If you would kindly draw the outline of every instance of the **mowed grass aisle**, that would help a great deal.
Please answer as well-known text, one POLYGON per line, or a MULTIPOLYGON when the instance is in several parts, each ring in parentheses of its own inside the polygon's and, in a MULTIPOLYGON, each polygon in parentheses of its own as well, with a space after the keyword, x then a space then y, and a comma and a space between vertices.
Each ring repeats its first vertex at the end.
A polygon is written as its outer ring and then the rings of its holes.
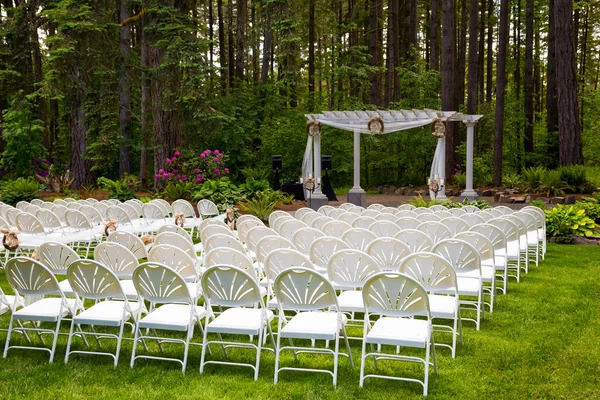
MULTIPOLYGON (((499 295, 494 314, 487 314, 479 332, 469 323, 465 323, 464 332, 465 343, 457 349, 457 358, 452 360, 447 349, 438 349, 439 375, 430 374, 429 398, 492 399, 570 398, 600 398, 600 247, 553 245, 549 244, 546 259, 539 268, 533 267, 520 284, 510 280, 508 296, 499 295)), ((422 389, 418 384, 385 380, 367 380, 364 388, 359 387, 360 346, 358 341, 351 341, 355 365, 353 370, 345 358, 340 358, 338 389, 333 389, 329 375, 311 373, 283 372, 277 385, 273 385, 274 357, 273 353, 263 352, 259 381, 253 382, 251 369, 225 366, 209 366, 203 375, 199 374, 200 347, 191 347, 187 373, 183 375, 176 363, 142 360, 137 361, 134 369, 129 368, 132 343, 124 340, 118 368, 113 368, 111 358, 92 355, 72 355, 68 364, 64 364, 66 336, 60 337, 54 364, 48 364, 48 353, 25 350, 11 350, 7 359, 0 359, 0 399, 88 399, 93 398, 134 399, 305 398, 374 399, 421 398, 422 389)), ((421 368, 403 363, 380 362, 380 368, 385 372, 397 371, 421 377, 421 368)), ((307 367, 331 367, 332 357, 300 355, 300 365, 307 367)), ((253 355, 245 350, 232 350, 232 358, 252 363, 253 355)), ((171 346, 167 352, 175 356, 182 355, 181 347, 171 346)), ((0 283, 5 292, 9 290, 4 274, 0 273, 0 283)), ((0 318, 0 328, 7 328, 9 319, 6 314, 0 318)), ((286 365, 294 365, 293 358, 289 354, 281 358, 286 365)), ((6 332, 0 332, 0 344, 4 347, 6 332)), ((193 340, 200 343, 201 337, 197 329, 193 340)), ((215 346, 213 358, 223 358, 215 346)), ((15 334, 15 340, 25 342, 21 335, 15 334)), ((62 331, 67 333, 69 325, 65 321, 62 331)), ((350 335, 360 335, 360 330, 353 329, 350 335)))

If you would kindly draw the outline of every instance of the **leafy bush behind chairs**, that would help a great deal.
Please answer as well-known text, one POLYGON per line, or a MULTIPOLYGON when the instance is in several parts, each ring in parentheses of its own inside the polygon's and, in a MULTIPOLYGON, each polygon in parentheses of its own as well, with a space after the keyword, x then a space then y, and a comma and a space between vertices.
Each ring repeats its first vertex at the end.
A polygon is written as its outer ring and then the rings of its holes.
POLYGON ((109 190, 109 199, 116 199, 120 201, 124 201, 135 198, 135 190, 138 185, 137 177, 126 173, 123 178, 117 180, 113 180, 103 177, 98 178, 97 182, 99 187, 104 190, 109 190))
POLYGON ((562 178, 560 170, 549 170, 544 173, 541 183, 538 189, 543 192, 545 192, 548 197, 553 196, 561 196, 565 194, 565 191, 570 189, 570 187, 562 178))
POLYGON ((0 187, 0 200, 7 204, 14 206, 20 201, 30 201, 39 197, 38 192, 40 188, 40 184, 31 178, 19 178, 17 179, 3 182, 0 187))
POLYGON ((586 215, 597 223, 600 223, 600 203, 597 198, 583 197, 581 200, 576 202, 575 205, 576 208, 585 210, 586 215))
POLYGON ((191 200, 193 196, 196 185, 192 182, 169 182, 165 187, 162 193, 162 197, 168 200, 173 201, 180 199, 191 200))
POLYGON ((266 223, 268 222, 268 218, 278 205, 282 204, 290 204, 293 199, 293 195, 288 195, 282 192, 269 189, 261 192, 257 192, 255 197, 247 199, 245 203, 242 206, 242 210, 256 216, 266 223))
POLYGON ((270 190, 270 183, 266 180, 257 180, 253 178, 247 178, 246 183, 239 186, 240 191, 246 199, 250 199, 256 196, 260 192, 267 191, 265 190, 270 190))
POLYGON ((450 198, 440 204, 448 208, 461 208, 468 205, 476 207, 483 210, 484 209, 490 208, 490 207, 486 200, 481 199, 479 200, 469 201, 466 197, 462 203, 454 201, 450 198))
POLYGON ((568 191, 575 193, 580 193, 585 194, 592 193, 594 189, 594 185, 590 181, 587 176, 586 167, 582 165, 569 165, 567 166, 563 166, 558 169, 560 174, 560 178, 568 187, 568 191))
POLYGON ((555 208, 545 211, 546 215, 546 231, 548 236, 556 238, 556 241, 560 243, 570 243, 574 235, 581 236, 590 236, 594 235, 597 226, 593 220, 587 216, 584 209, 578 209, 575 205, 565 206, 559 204, 555 208))
POLYGON ((224 212, 228 208, 235 206, 242 199, 242 195, 238 187, 234 184, 226 176, 224 178, 208 180, 193 192, 192 200, 196 202, 202 199, 206 199, 210 200, 216 204, 220 212, 224 212))
POLYGON ((525 191, 532 193, 538 192, 547 171, 546 168, 540 166, 523 169, 522 174, 523 182, 525 191))

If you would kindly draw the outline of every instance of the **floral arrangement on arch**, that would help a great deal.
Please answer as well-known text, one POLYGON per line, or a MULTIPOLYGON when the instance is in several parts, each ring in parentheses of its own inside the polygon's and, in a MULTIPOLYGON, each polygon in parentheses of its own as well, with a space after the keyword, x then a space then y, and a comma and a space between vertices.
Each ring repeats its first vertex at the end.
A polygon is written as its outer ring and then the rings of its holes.
POLYGON ((198 155, 191 153, 184 153, 180 151, 175 151, 172 157, 165 160, 166 166, 155 175, 155 179, 167 182, 189 182, 199 184, 207 180, 220 178, 229 175, 229 170, 225 165, 226 158, 225 154, 217 149, 213 150, 207 149, 198 155))

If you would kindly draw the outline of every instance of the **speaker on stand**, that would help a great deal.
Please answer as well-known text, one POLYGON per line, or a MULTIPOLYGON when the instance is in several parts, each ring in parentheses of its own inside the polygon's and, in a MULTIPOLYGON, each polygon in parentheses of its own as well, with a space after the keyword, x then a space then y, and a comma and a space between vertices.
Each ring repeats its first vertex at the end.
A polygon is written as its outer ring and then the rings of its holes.
POLYGON ((282 170, 282 156, 280 155, 272 155, 271 160, 272 158, 272 168, 275 173, 272 185, 273 190, 280 190, 281 188, 280 180, 279 175, 279 171, 282 170))
POLYGON ((337 198, 333 189, 330 182, 328 175, 328 171, 332 169, 332 155, 322 155, 321 160, 321 170, 325 172, 325 174, 322 180, 322 184, 321 189, 322 189, 322 193, 326 195, 329 201, 337 201, 337 198))

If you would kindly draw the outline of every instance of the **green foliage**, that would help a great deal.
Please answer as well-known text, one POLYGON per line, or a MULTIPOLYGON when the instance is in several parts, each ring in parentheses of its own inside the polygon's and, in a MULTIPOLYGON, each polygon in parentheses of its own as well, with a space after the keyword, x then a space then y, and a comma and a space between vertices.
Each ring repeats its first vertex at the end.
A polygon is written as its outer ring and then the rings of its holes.
POLYGON ((552 237, 563 238, 568 238, 574 235, 583 236, 593 236, 597 225, 591 218, 586 215, 586 211, 573 205, 565 206, 559 204, 554 208, 545 211, 546 215, 546 230, 548 235, 552 237))
POLYGON ((584 194, 591 193, 594 188, 593 184, 588 180, 586 171, 586 167, 581 165, 570 165, 568 166, 563 166, 558 169, 560 176, 561 180, 565 182, 569 189, 573 193, 580 193, 584 194))
POLYGON ((513 188, 521 186, 523 182, 521 177, 517 174, 513 173, 510 173, 503 176, 503 184, 504 186, 513 188))
POLYGON ((595 198, 585 197, 575 203, 575 208, 585 210, 585 214, 597 223, 600 223, 600 202, 595 198))
POLYGON ((27 100, 22 99, 21 95, 12 101, 11 107, 3 111, 2 138, 4 142, 4 149, 2 153, 1 165, 4 170, 16 176, 25 176, 33 173, 33 167, 32 163, 35 157, 42 155, 44 150, 41 144, 41 138, 44 131, 44 126, 42 121, 33 117, 32 106, 27 100))
POLYGON ((7 204, 14 206, 20 201, 30 201, 39 197, 38 193, 40 185, 34 180, 30 178, 19 178, 15 180, 10 180, 3 183, 0 189, 0 200, 7 204))
POLYGON ((141 202, 145 204, 150 202, 152 199, 151 197, 147 196, 141 196, 139 199, 141 202))
POLYGON ((546 203, 542 200, 534 200, 529 204, 532 206, 537 207, 543 210, 545 210, 546 203))
POLYGON ((523 169, 522 175, 524 187, 524 190, 528 192, 533 193, 537 192, 540 188, 545 175, 547 171, 545 167, 537 166, 523 169))
POLYGON ((468 205, 476 207, 480 209, 486 209, 490 207, 487 201, 481 199, 479 200, 469 201, 466 197, 462 202, 458 202, 454 201, 450 198, 440 204, 450 209, 453 208, 461 208, 468 205))
POLYGON ((241 206, 242 210, 255 216, 262 220, 263 222, 267 223, 269 216, 281 202, 277 199, 273 199, 272 196, 266 195, 262 196, 260 192, 255 198, 249 199, 241 206))
POLYGON ((545 192, 549 196, 561 196, 565 194, 565 190, 569 188, 568 184, 562 180, 561 171, 557 170, 549 170, 543 175, 539 190, 545 192))
POLYGON ((103 177, 98 178, 97 183, 100 188, 104 190, 109 190, 109 199, 117 199, 121 201, 125 201, 131 199, 136 198, 135 193, 135 177, 126 174, 122 179, 113 180, 103 177))
POLYGON ((270 189, 270 185, 268 181, 264 180, 256 180, 253 178, 247 178, 245 184, 240 185, 240 190, 244 197, 249 199, 254 197, 259 192, 265 191, 270 189))
POLYGON ((409 205, 410 204, 416 207, 424 207, 428 208, 432 206, 437 204, 437 200, 435 199, 431 199, 427 202, 420 194, 417 196, 413 197, 413 199, 409 201, 409 205))
POLYGON ((203 183, 194 193, 192 199, 196 202, 202 199, 208 199, 215 203, 221 212, 236 205, 243 198, 237 186, 232 183, 228 178, 222 178, 220 179, 209 180, 203 183))
POLYGON ((191 200, 192 198, 194 189, 196 186, 193 182, 188 182, 172 181, 167 184, 162 193, 164 198, 168 200, 174 201, 180 199, 191 200))
POLYGON ((455 174, 452 179, 453 179, 454 184, 460 189, 465 189, 466 187, 466 175, 462 174, 455 174))

